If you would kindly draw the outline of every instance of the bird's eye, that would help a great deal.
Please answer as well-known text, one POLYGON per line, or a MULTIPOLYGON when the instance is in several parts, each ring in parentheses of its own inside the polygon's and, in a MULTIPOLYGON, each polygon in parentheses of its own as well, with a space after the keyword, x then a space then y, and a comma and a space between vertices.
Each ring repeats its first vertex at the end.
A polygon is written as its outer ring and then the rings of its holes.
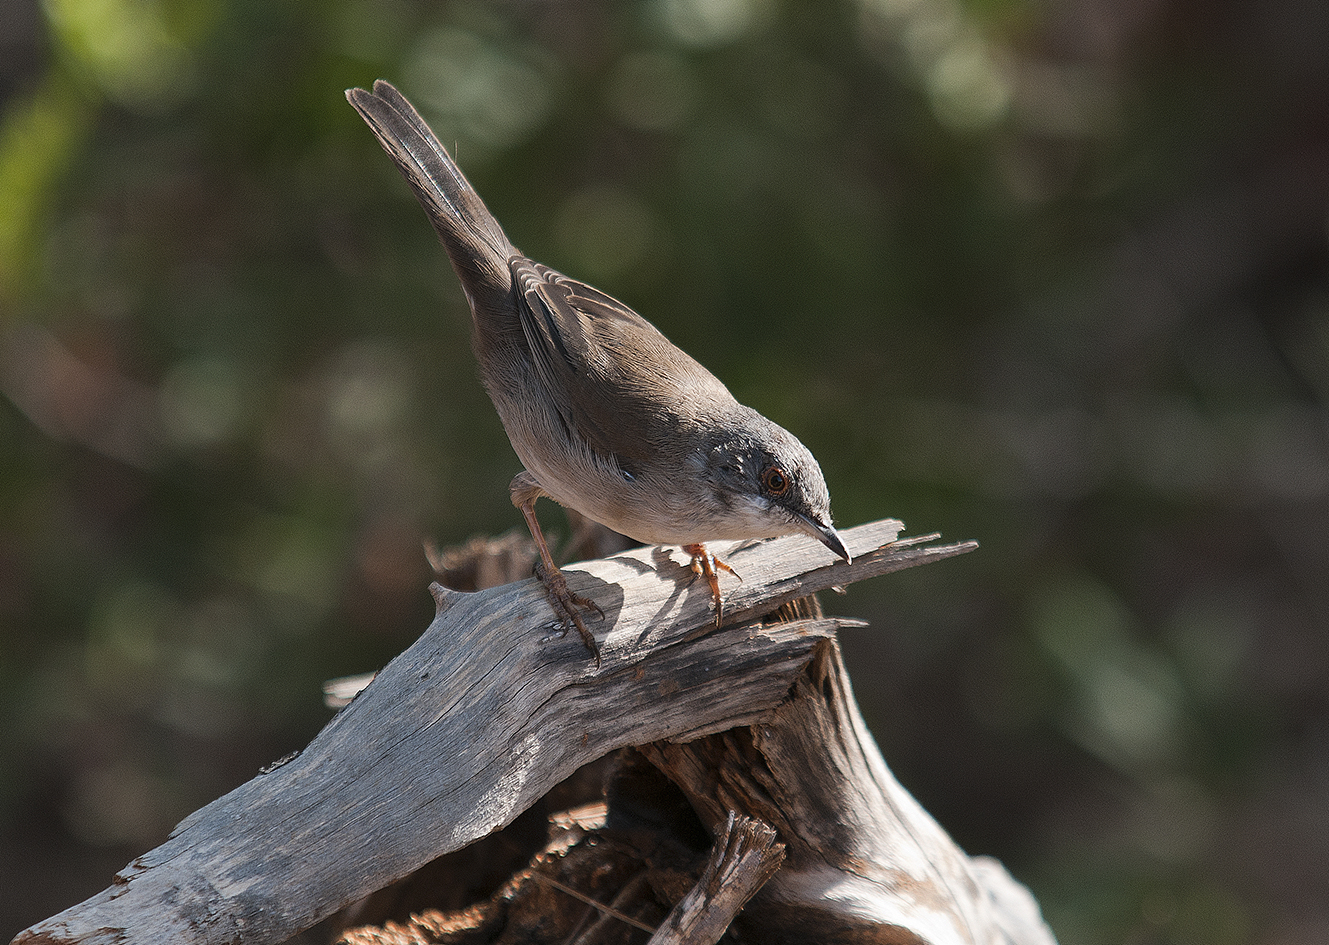
POLYGON ((790 484, 788 476, 779 466, 769 466, 761 473, 761 483, 766 492, 774 496, 781 496, 787 492, 790 484))

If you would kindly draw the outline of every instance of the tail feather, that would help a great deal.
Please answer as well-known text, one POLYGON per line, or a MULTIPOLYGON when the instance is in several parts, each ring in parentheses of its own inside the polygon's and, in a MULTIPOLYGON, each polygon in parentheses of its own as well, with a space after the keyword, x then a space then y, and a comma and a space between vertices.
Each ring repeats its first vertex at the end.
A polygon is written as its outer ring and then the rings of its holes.
POLYGON ((362 116, 415 192, 440 237, 474 310, 501 307, 513 287, 508 259, 519 254, 480 197, 415 108, 388 81, 377 80, 371 92, 357 88, 346 91, 348 101, 362 116))

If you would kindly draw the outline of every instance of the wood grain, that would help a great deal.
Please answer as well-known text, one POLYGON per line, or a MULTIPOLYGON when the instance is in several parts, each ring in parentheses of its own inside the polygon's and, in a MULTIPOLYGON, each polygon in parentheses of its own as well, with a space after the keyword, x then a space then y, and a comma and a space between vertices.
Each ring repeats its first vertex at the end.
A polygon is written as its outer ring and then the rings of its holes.
POLYGON ((756 618, 799 596, 968 551, 974 543, 934 545, 926 539, 896 540, 902 525, 886 519, 841 533, 855 560, 846 565, 813 540, 795 537, 743 546, 712 546, 744 579, 724 578, 726 626, 712 633, 693 634, 713 621, 710 594, 678 549, 647 548, 565 568, 572 591, 594 598, 606 615, 590 624, 601 645, 604 663, 598 670, 576 635, 552 638, 551 611, 538 582, 526 581, 468 594, 434 588, 438 614, 420 639, 390 663, 299 755, 265 772, 181 821, 167 842, 130 863, 105 891, 19 934, 17 943, 279 943, 372 891, 505 825, 576 768, 622 746, 686 741, 756 723, 785 699, 820 647, 842 623, 827 619, 765 624, 756 618))

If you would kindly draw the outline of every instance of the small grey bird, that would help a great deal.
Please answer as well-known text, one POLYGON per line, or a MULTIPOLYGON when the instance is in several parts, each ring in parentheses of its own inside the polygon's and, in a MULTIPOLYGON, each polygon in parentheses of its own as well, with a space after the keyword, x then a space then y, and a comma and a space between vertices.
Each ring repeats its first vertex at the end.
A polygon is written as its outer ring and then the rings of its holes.
POLYGON ((424 120, 392 85, 380 79, 371 92, 354 88, 345 93, 414 190, 447 251, 472 310, 472 340, 482 379, 524 469, 511 481, 511 498, 526 519, 541 558, 539 573, 559 621, 575 627, 599 664, 599 650, 578 609, 602 612, 593 601, 572 593, 549 552, 533 508, 542 495, 645 544, 677 545, 692 556, 692 570, 706 579, 715 602, 717 628, 723 616, 718 571, 733 571, 704 548, 707 541, 763 539, 801 532, 814 537, 847 562, 851 558, 832 524, 828 490, 816 459, 796 437, 736 399, 718 379, 627 306, 592 287, 531 260, 517 250, 424 120))

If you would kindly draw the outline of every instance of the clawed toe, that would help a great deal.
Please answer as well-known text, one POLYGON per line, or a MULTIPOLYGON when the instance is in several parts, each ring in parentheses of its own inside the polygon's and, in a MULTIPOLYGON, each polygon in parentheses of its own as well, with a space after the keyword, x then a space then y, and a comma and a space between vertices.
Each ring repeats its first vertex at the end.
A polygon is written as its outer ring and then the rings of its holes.
POLYGON ((535 571, 544 586, 551 606, 562 625, 562 633, 566 634, 569 625, 576 628, 584 643, 594 657, 597 668, 601 665, 601 655, 594 637, 587 628, 579 611, 594 611, 600 619, 604 619, 604 612, 594 601, 571 591, 562 572, 556 569, 550 571, 537 563, 535 571))
POLYGON ((706 550, 703 544, 690 544, 682 546, 684 551, 692 556, 691 568, 696 575, 705 579, 709 585, 715 605, 716 614, 715 628, 719 630, 723 619, 723 606, 719 583, 718 571, 725 571, 742 581, 741 576, 728 564, 706 550))

